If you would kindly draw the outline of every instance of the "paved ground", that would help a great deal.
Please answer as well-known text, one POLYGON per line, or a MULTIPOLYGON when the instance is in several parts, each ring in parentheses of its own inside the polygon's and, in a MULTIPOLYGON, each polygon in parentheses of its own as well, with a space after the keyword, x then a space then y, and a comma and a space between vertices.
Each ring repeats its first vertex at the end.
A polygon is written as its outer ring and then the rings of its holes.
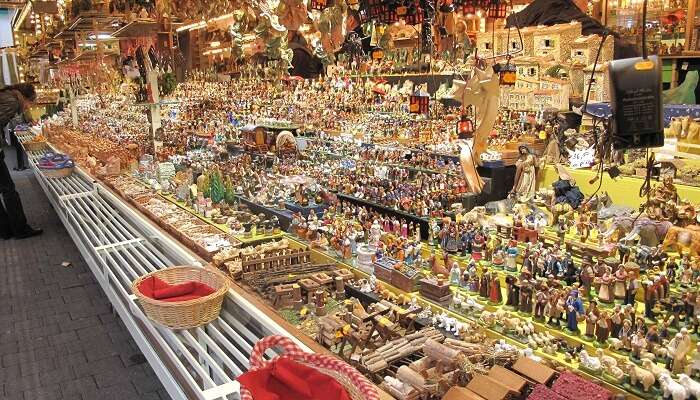
MULTIPOLYGON (((14 179, 23 201, 30 223, 45 230, 44 236, 20 241, 0 241, 0 398, 29 400, 48 399, 118 400, 138 399, 152 400, 169 399, 168 395, 116 314, 112 313, 108 299, 95 280, 56 214, 48 203, 39 185, 29 172, 14 173, 14 179), (66 269, 60 265, 64 260, 73 264, 66 269)), ((14 166, 14 153, 6 151, 6 160, 10 166, 14 166)))

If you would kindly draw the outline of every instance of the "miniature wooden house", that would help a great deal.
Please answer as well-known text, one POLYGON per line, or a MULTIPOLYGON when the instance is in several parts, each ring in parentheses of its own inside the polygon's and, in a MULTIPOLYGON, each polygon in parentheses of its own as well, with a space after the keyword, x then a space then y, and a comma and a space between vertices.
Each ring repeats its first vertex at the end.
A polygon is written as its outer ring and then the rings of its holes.
POLYGON ((533 90, 525 88, 515 88, 509 92, 508 104, 510 109, 513 110, 523 111, 532 110, 534 106, 534 101, 533 90))
POLYGON ((543 57, 551 57, 557 62, 567 61, 570 57, 573 43, 581 34, 581 24, 578 22, 573 22, 566 24, 559 24, 548 27, 538 27, 538 29, 534 34, 534 54, 543 57))
POLYGON ((585 96, 588 90, 589 84, 591 88, 590 93, 589 102, 606 102, 610 100, 609 87, 609 80, 607 63, 603 64, 599 64, 596 66, 596 70, 593 74, 593 79, 591 82, 591 74, 593 70, 593 65, 589 65, 583 69, 583 95, 585 96))
POLYGON ((493 54, 500 54, 504 52, 505 38, 507 34, 507 30, 501 29, 494 32, 485 32, 477 34, 476 40, 477 54, 481 56, 485 56, 493 54))
MULTIPOLYGON (((589 35, 576 38, 572 44, 570 59, 572 63, 579 63, 585 65, 590 65, 594 63, 602 37, 598 35, 589 35)), ((612 38, 608 38, 604 45, 599 58, 599 63, 605 63, 612 60, 614 51, 614 41, 612 38)))
POLYGON ((516 89, 531 90, 536 90, 540 89, 540 83, 538 78, 537 77, 533 78, 529 77, 524 77, 517 80, 515 86, 516 89))
MULTIPOLYGON (((516 78, 518 82, 523 79, 537 80, 539 78, 544 60, 537 57, 528 57, 524 56, 515 58, 511 61, 516 67, 516 78)), ((517 81, 516 85, 517 88, 517 81)))
POLYGON ((555 109, 556 110, 569 110, 569 99, 571 92, 571 84, 566 80, 545 76, 540 79, 539 85, 539 89, 534 92, 534 104, 535 110, 555 109))
MULTIPOLYGON (((517 30, 513 28, 508 29, 498 29, 494 31, 488 30, 485 32, 478 32, 476 35, 477 48, 480 55, 488 55, 493 53, 500 54, 508 52, 514 52, 520 49, 521 45, 517 30)), ((520 29, 520 34, 523 40, 522 46, 523 50, 515 56, 534 56, 534 34, 538 29, 535 27, 525 27, 520 29)))

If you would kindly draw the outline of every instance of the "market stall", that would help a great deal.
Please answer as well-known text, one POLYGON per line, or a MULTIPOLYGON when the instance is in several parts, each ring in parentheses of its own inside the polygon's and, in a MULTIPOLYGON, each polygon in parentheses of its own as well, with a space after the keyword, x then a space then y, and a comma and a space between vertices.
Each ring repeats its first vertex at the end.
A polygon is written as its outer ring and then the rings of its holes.
POLYGON ((173 399, 255 397, 277 390, 300 390, 298 398, 326 398, 295 378, 276 386, 265 380, 272 367, 285 369, 293 377, 313 374, 342 399, 642 399, 698 397, 700 369, 700 193, 698 187, 699 115, 695 95, 699 74, 692 61, 697 21, 696 1, 593 2, 587 7, 567 1, 479 1, 328 2, 318 0, 246 3, 156 2, 77 5, 55 38, 65 47, 44 97, 65 93, 66 106, 32 126, 15 128, 39 181, 116 309, 173 399), (265 364, 261 352, 277 342, 294 356, 265 364))

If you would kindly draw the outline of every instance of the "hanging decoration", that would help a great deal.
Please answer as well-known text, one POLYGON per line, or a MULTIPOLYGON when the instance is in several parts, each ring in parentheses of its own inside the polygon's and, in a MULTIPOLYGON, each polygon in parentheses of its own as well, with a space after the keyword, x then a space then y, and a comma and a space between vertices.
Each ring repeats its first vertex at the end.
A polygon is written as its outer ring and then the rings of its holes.
POLYGON ((320 11, 324 9, 328 6, 328 1, 326 0, 311 0, 310 3, 309 8, 313 10, 318 10, 320 11))
POLYGON ((500 65, 499 74, 499 84, 503 86, 511 86, 515 85, 517 77, 516 70, 517 72, 516 66, 510 62, 510 56, 505 65, 500 65))
POLYGON ((476 14, 478 8, 480 4, 480 0, 463 0, 462 3, 462 10, 463 14, 467 15, 470 14, 476 14))
POLYGON ((488 8, 487 16, 490 18, 495 18, 499 19, 506 18, 508 9, 508 3, 504 1, 498 0, 493 0, 488 8))
POLYGON ((470 117, 464 111, 460 117, 459 121, 457 123, 457 134, 459 139, 469 139, 473 137, 474 132, 475 128, 474 123, 470 117))

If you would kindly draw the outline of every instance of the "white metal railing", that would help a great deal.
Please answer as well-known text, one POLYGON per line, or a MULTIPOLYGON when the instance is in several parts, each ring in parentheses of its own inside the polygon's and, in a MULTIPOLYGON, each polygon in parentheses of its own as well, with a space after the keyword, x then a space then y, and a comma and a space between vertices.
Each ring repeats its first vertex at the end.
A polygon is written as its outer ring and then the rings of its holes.
MULTIPOLYGON (((47 178, 37 166, 38 159, 46 152, 29 152, 29 160, 38 181, 110 301, 171 397, 175 399, 238 399, 239 386, 235 378, 249 368, 248 361, 254 343, 262 337, 273 334, 289 336, 304 349, 309 349, 234 290, 227 295, 219 318, 206 326, 190 330, 174 331, 154 323, 147 319, 131 293, 131 282, 138 277, 153 271, 175 265, 189 265, 202 266, 191 252, 165 234, 152 223, 79 168, 68 178, 47 178)), ((27 141, 39 132, 35 130, 31 133, 17 135, 21 141, 27 141)))

